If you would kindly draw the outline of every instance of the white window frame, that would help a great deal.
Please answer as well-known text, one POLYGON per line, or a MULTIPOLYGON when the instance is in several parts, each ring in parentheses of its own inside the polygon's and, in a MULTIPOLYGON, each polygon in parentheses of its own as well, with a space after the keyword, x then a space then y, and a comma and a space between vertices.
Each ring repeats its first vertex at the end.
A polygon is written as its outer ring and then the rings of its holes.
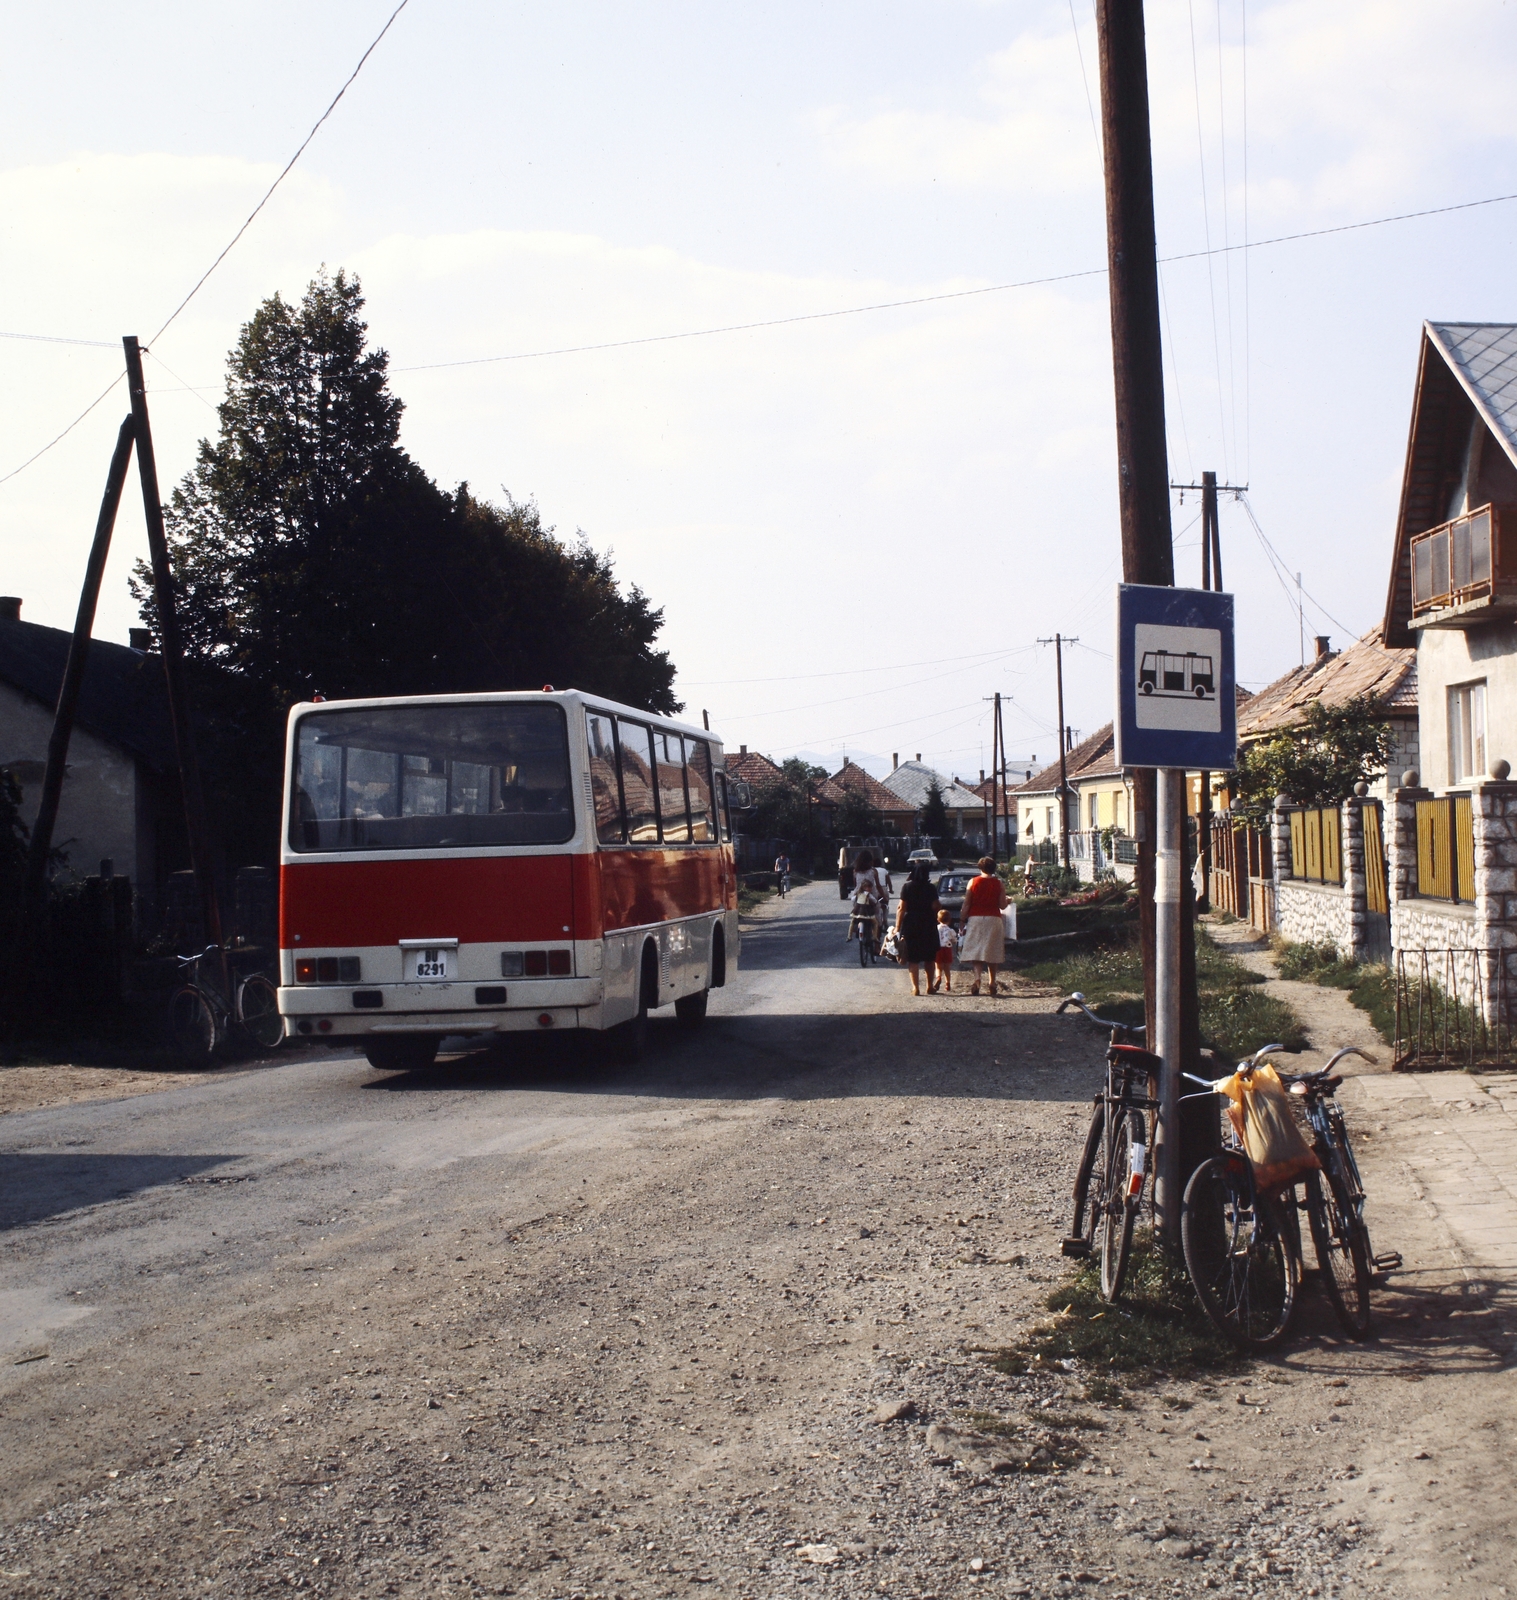
POLYGON ((1488 769, 1487 724, 1487 680, 1451 686, 1447 691, 1449 784, 1458 784, 1484 775, 1488 769))

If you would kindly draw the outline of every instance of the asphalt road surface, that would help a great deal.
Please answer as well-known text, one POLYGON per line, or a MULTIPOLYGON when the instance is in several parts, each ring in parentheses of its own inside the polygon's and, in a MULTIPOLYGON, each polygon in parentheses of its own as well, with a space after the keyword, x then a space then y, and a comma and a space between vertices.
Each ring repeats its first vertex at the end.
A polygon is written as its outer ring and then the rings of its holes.
POLYGON ((1030 1320, 1064 1270, 1057 1253, 1073 1152, 1100 1061, 1100 1040, 1037 996, 912 998, 903 971, 859 968, 835 885, 820 883, 763 908, 745 935, 739 975, 693 1032, 657 1017, 649 1057, 635 1068, 598 1066, 559 1038, 445 1060, 423 1074, 378 1075, 352 1055, 312 1053, 155 1094, 23 1112, 0 1121, 1 1593, 31 1596, 247 1595, 295 1589, 346 1596, 470 1593, 577 1596, 1023 1593, 1348 1593, 1383 1589, 1372 1510, 1341 1509, 1374 1409, 1339 1410, 1342 1342, 1308 1327, 1306 1365, 1246 1379, 1259 1390, 1240 1407, 1230 1386, 1157 1384, 1129 1410, 1090 1415, 1073 1372, 1002 1376, 982 1357, 1030 1320), (957 1456, 933 1422, 1049 1444, 1031 1470, 995 1471, 957 1456), (1308 1438, 1305 1474, 1280 1472, 1285 1428, 1308 1438), (875 1416, 906 1401, 915 1413, 883 1424, 875 1416))

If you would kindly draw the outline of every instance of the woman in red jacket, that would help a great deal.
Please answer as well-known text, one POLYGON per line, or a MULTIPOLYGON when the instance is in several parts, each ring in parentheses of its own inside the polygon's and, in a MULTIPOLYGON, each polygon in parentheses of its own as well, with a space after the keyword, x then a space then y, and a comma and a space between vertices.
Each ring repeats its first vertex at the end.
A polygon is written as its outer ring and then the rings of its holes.
POLYGON ((959 960, 974 966, 975 974, 969 993, 979 994, 982 969, 989 968, 989 995, 996 995, 997 968, 1004 962, 1004 926, 1001 913, 1008 901, 1005 890, 997 873, 995 861, 989 856, 979 859, 980 874, 971 880, 967 888, 961 922, 963 937, 959 953, 959 960))

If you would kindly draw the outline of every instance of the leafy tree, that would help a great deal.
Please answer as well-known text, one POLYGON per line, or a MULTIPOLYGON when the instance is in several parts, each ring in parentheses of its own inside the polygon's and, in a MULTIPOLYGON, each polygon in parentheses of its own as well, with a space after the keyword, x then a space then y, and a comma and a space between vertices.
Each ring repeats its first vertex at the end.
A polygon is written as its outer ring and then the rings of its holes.
POLYGON ((841 837, 860 837, 878 835, 882 830, 882 819, 880 813, 870 805, 864 794, 856 789, 844 786, 844 802, 834 811, 833 830, 841 837))
POLYGON ((1249 746, 1240 757, 1234 780, 1232 810, 1256 826, 1266 825, 1277 795, 1283 794, 1297 804, 1311 806, 1340 804, 1353 793, 1356 784, 1380 776, 1395 744, 1394 732, 1371 696, 1364 696, 1337 707, 1327 707, 1319 700, 1311 703, 1302 723, 1249 746))
POLYGON ((21 789, 12 772, 0 766, 0 944, 10 935, 18 914, 28 848, 29 830, 20 817, 21 789))
POLYGON ((950 824, 941 787, 935 775, 930 781, 926 798, 921 811, 921 831, 925 837, 943 839, 950 834, 950 824))
MULTIPOLYGON (((230 822, 252 810, 251 832, 268 842, 246 860, 268 853, 285 712, 299 698, 481 691, 571 684, 648 710, 675 711, 674 666, 656 644, 664 618, 635 585, 623 592, 610 561, 583 538, 563 543, 530 502, 486 503, 461 484, 451 495, 438 487, 399 445, 402 404, 388 389, 388 355, 368 346, 360 282, 342 271, 314 279, 297 305, 275 295, 258 307, 230 355, 218 436, 200 443, 196 464, 174 491, 165 516, 186 651, 192 663, 226 670, 200 673, 196 701, 212 733, 206 762, 213 800, 230 822), (251 795, 249 773, 266 787, 251 795)), ((145 621, 157 631, 149 574, 141 564, 131 585, 145 621)))
POLYGON ((779 776, 755 796, 755 810, 751 831, 756 837, 782 839, 797 845, 808 837, 808 831, 814 829, 814 819, 809 816, 811 785, 826 776, 824 769, 810 766, 799 758, 792 757, 783 762, 779 776))

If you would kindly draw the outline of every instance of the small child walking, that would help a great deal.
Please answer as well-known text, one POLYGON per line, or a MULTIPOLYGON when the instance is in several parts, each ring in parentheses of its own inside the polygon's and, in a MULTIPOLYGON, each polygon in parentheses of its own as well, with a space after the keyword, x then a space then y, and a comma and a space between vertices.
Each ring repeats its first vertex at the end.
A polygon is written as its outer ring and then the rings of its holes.
MULTIPOLYGON (((936 957, 938 978, 945 992, 952 993, 951 970, 957 954, 960 938, 950 919, 950 914, 945 908, 938 911, 938 935, 939 947, 936 957)), ((930 986, 935 991, 937 983, 930 986)))

